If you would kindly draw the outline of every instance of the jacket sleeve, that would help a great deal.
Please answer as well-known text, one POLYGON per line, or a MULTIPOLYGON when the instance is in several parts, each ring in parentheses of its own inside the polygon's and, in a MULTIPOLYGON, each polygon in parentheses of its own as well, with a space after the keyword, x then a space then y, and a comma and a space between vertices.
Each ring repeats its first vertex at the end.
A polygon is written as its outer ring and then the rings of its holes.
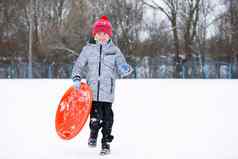
POLYGON ((127 63, 125 58, 123 54, 121 53, 120 49, 117 48, 116 59, 116 67, 117 73, 119 77, 123 78, 130 75, 133 71, 133 68, 127 63), (128 70, 124 71, 123 71, 119 68, 123 65, 128 67, 128 70))
POLYGON ((86 47, 84 47, 81 52, 74 65, 72 73, 72 79, 75 80, 79 80, 83 78, 84 78, 84 76, 85 66, 86 66, 88 62, 86 52, 87 54, 86 49, 86 47))

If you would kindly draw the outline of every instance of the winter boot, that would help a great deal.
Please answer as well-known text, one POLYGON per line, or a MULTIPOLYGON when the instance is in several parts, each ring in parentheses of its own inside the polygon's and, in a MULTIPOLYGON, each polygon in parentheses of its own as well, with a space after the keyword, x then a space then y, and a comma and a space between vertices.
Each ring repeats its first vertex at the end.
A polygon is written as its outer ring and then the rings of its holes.
POLYGON ((106 155, 110 154, 110 147, 109 143, 105 143, 107 142, 103 143, 102 144, 102 148, 100 154, 100 155, 104 156, 102 155, 106 155))
POLYGON ((96 147, 97 145, 97 134, 98 136, 97 132, 95 132, 91 131, 90 136, 88 140, 88 146, 91 147, 96 147))

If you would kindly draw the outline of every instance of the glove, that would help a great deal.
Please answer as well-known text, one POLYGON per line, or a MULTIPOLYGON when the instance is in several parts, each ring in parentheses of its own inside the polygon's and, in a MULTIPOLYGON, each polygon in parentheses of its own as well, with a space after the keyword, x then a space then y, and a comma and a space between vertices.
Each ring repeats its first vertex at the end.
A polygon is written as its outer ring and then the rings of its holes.
POLYGON ((119 68, 118 68, 121 73, 126 74, 130 71, 130 68, 128 64, 123 64, 119 65, 119 68))
POLYGON ((75 80, 74 79, 73 84, 77 91, 80 89, 81 82, 79 80, 75 80))

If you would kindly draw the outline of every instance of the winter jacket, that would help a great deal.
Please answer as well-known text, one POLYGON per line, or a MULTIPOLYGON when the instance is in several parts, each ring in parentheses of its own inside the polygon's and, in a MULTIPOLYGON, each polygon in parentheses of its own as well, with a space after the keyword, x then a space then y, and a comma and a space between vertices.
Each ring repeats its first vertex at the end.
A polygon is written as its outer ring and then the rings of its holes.
POLYGON ((111 40, 107 44, 103 45, 92 42, 88 42, 86 46, 82 50, 78 58, 75 63, 72 74, 73 81, 74 80, 86 78, 87 82, 90 86, 93 92, 93 101, 111 102, 111 104, 114 100, 115 78, 122 77, 129 75, 132 71, 132 67, 128 65, 130 69, 128 72, 121 72, 118 68, 123 64, 127 64, 125 59, 118 47, 115 46, 111 40))

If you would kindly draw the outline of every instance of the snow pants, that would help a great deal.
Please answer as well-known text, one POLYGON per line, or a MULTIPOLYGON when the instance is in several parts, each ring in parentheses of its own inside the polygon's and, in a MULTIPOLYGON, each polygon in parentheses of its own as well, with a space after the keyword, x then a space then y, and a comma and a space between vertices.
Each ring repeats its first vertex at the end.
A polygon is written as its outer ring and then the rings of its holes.
POLYGON ((97 138, 99 130, 102 129, 101 131, 103 136, 101 142, 103 143, 110 142, 113 140, 113 136, 111 134, 113 122, 113 116, 112 103, 107 102, 103 102, 93 101, 90 116, 90 121, 89 126, 91 131, 90 133, 90 137, 97 138))

